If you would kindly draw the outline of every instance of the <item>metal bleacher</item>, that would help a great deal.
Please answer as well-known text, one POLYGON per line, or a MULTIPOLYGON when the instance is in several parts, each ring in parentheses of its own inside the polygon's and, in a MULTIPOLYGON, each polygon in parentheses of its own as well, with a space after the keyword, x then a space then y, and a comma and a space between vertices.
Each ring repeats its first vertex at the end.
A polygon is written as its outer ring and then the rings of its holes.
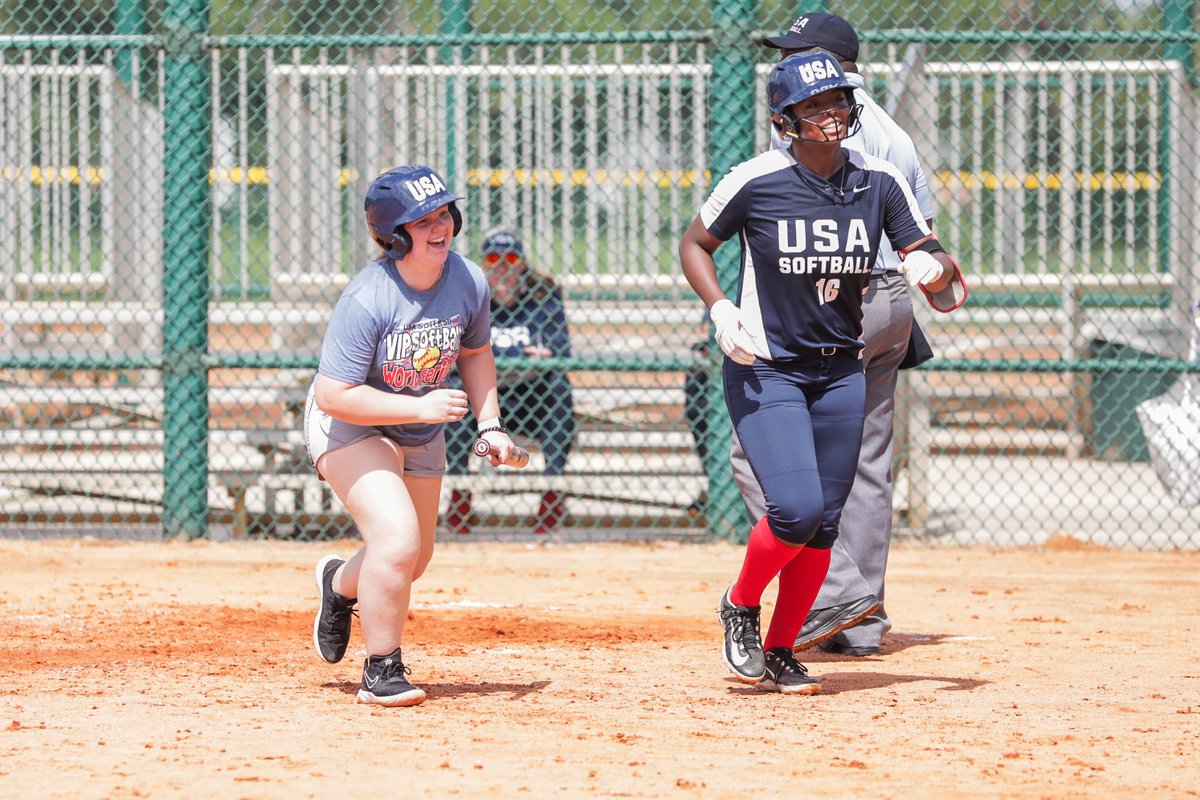
MULTIPOLYGON (((235 115, 214 119, 212 296, 208 336, 210 356, 223 364, 248 353, 313 364, 334 296, 370 245, 357 230, 360 190, 374 168, 423 152, 463 186, 473 223, 461 245, 468 250, 486 222, 531 220, 530 249, 560 259, 548 266, 566 285, 574 354, 599 366, 571 372, 581 429, 566 478, 480 471, 445 484, 487 487, 503 511, 512 499, 559 487, 582 499, 571 512, 601 520, 615 506, 648 525, 675 525, 705 484, 683 417, 683 368, 701 331, 699 305, 676 271, 674 243, 707 190, 705 69, 686 51, 667 67, 640 56, 622 64, 569 63, 514 67, 499 45, 488 63, 465 65, 303 63, 300 51, 268 64, 266 166, 251 163, 241 142, 248 136, 244 96, 235 115), (446 150, 446 116, 426 111, 450 80, 469 106, 502 120, 476 152, 446 150), (608 139, 645 145, 600 153, 594 125, 554 126, 554 109, 588 97, 606 99, 608 139), (390 104, 369 118, 407 120, 393 132, 347 132, 361 116, 351 105, 368 83, 390 104), (551 155, 580 160, 538 173, 551 155), (631 368, 655 359, 675 366, 631 368)), ((932 453, 1078 453, 1083 449, 1084 399, 1075 371, 987 369, 985 361, 1077 361, 1091 340, 1170 333, 1195 288, 1196 236, 1132 235, 1130 220, 1193 219, 1197 165, 1182 163, 1181 126, 1165 127, 1149 108, 1190 108, 1177 62, 1049 62, 1039 65, 923 62, 919 74, 903 74, 905 109, 949 108, 956 125, 908 119, 939 205, 939 232, 964 263, 973 298, 959 314, 933 316, 917 299, 918 314, 941 358, 984 364, 972 375, 947 371, 908 376, 899 433, 912 472, 932 453), (1136 134, 1140 143, 1163 144, 1152 171, 1100 158, 1136 149, 1121 138, 1136 134), (1104 104, 1124 108, 1134 124, 1087 132, 1086 110, 1104 104), (1049 424, 1015 414, 1039 402, 1057 409, 1049 424), (1045 153, 1046 120, 1058 120, 1059 148, 1045 153), (1037 109, 1032 115, 997 113, 1006 99, 1037 109), (1003 91, 980 92, 984 79, 996 79, 1003 91), (1094 220, 1081 210, 1090 204, 1104 211, 1094 220), (1060 233, 1092 225, 1075 240, 1060 233)), ((162 213, 162 118, 141 79, 159 65, 134 61, 125 81, 107 53, 89 63, 1 63, 5 168, 0 173, 0 239, 12 252, 0 265, 0 342, 10 366, 0 370, 0 496, 3 520, 42 519, 65 496, 122 504, 148 520, 161 500, 163 391, 157 369, 96 365, 152 360, 161 353, 163 233, 151 221, 162 213), (62 130, 91 130, 93 136, 63 137, 62 130)), ((245 535, 263 515, 339 514, 305 462, 297 420, 312 368, 217 366, 209 371, 209 502, 217 522, 245 535)), ((887 86, 897 70, 880 63, 869 78, 887 86)), ((910 487, 897 505, 921 508, 920 487, 910 487)), ((243 54, 212 67, 246 69, 243 54)), ((758 147, 766 146, 766 119, 755 125, 758 147)), ((95 504, 81 518, 110 513, 95 504)))
MULTIPOLYGON (((0 416, 7 424, 0 432, 0 492, 5 493, 0 522, 10 524, 58 518, 42 512, 50 500, 98 510, 71 518, 79 523, 113 514, 114 504, 133 504, 152 520, 161 501, 163 390, 153 372, 140 374, 134 383, 117 383, 110 370, 84 369, 65 374, 35 369, 9 371, 0 382, 0 416)), ((519 526, 511 511, 549 489, 571 496, 580 519, 635 518, 644 528, 678 524, 705 484, 683 417, 682 373, 615 375, 604 370, 571 373, 580 428, 565 477, 539 475, 540 454, 534 449, 534 464, 528 471, 495 473, 475 463, 469 476, 446 478, 446 492, 467 484, 493 501, 496 517, 519 526)), ((345 525, 345 513, 307 463, 300 422, 311 369, 261 370, 214 369, 209 388, 209 500, 215 524, 227 526, 234 537, 274 529, 281 524, 345 525)), ((161 310, 139 303, 63 301, 17 301, 0 308, 0 327, 14 357, 60 357, 68 353, 153 355, 139 343, 159 340, 161 310)), ((568 319, 578 346, 576 358, 602 360, 625 358, 688 359, 692 355, 678 326, 697 319, 694 307, 673 312, 630 305, 622 314, 601 314, 595 305, 573 305, 568 319)), ((213 354, 236 354, 245 336, 315 359, 330 308, 291 302, 213 304, 210 315, 210 346, 213 354)))

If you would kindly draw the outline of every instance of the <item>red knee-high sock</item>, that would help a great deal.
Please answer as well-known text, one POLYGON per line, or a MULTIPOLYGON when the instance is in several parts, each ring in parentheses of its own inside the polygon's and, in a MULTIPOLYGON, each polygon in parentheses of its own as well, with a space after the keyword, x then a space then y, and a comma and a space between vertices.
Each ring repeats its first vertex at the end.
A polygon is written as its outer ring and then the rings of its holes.
POLYGON ((792 648, 819 592, 830 565, 831 550, 803 547, 795 557, 780 572, 778 597, 772 613, 770 624, 763 645, 764 650, 780 647, 792 648))
POLYGON ((789 546, 777 538, 770 530, 765 515, 753 528, 750 534, 742 567, 730 596, 730 601, 736 605, 749 606, 760 605, 762 593, 771 580, 803 549, 789 546))

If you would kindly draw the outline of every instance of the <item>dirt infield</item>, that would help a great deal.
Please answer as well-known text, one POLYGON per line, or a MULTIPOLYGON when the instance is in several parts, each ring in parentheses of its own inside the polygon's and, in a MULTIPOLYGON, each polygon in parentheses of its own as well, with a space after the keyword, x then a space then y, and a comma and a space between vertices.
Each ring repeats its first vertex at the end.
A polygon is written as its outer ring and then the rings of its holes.
POLYGON ((1056 539, 1044 550, 896 548, 892 562, 889 607, 897 625, 880 656, 858 660, 815 652, 804 658, 825 689, 813 698, 761 693, 731 681, 720 656, 715 603, 740 563, 741 549, 731 545, 645 544, 444 544, 418 587, 404 654, 430 699, 418 708, 385 710, 354 703, 363 652, 357 627, 346 662, 330 667, 312 654, 313 564, 325 551, 351 552, 352 544, 224 543, 0 542, 2 697, 0 727, 0 797, 275 797, 363 796, 676 797, 820 796, 838 797, 1200 798, 1200 554, 1107 551, 1056 539))

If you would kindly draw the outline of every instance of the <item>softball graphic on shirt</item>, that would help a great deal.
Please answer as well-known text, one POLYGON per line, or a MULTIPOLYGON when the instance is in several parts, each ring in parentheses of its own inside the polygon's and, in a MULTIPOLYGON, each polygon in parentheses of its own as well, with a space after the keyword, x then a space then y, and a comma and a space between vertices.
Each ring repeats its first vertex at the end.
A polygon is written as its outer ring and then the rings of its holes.
POLYGON ((383 341, 386 357, 381 366, 382 378, 393 389, 416 389, 428 386, 437 386, 445 380, 459 355, 462 330, 461 321, 423 320, 388 334, 383 341))

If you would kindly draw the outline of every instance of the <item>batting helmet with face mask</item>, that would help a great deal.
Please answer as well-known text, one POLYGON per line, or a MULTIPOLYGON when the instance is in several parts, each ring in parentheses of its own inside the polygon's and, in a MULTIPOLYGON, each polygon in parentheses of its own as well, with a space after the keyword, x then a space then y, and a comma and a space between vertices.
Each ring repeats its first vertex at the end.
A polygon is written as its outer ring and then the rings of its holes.
POLYGON ((767 90, 770 113, 780 115, 793 129, 795 138, 799 138, 799 121, 791 114, 791 107, 827 91, 838 89, 843 90, 850 108, 846 134, 841 139, 854 135, 860 127, 859 119, 862 107, 854 102, 853 94, 854 86, 847 78, 836 58, 825 52, 814 50, 789 56, 776 63, 770 71, 767 90))
POLYGON ((443 179, 430 167, 419 165, 407 165, 394 168, 384 173, 373 181, 367 192, 364 204, 367 223, 373 239, 389 258, 400 260, 411 250, 412 240, 404 226, 421 218, 444 206, 448 206, 453 220, 453 234, 457 236, 461 230, 463 218, 455 202, 464 198, 449 192, 443 179))

